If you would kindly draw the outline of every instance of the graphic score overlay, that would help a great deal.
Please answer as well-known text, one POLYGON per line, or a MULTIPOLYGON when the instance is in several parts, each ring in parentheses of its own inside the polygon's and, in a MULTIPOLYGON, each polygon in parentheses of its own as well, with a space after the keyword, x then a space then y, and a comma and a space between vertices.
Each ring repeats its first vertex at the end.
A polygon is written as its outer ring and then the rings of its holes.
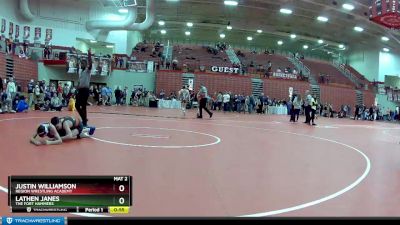
POLYGON ((121 214, 128 213, 133 200, 132 197, 132 176, 9 176, 8 182, 9 190, 8 201, 8 205, 13 213, 116 213, 121 214))

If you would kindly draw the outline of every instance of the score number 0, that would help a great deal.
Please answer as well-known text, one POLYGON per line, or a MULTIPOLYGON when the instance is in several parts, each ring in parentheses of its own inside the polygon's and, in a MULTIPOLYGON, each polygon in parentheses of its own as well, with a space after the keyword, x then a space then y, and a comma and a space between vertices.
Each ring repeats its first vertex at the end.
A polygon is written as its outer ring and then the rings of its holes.
MULTIPOLYGON (((120 192, 124 192, 125 190, 125 186, 124 185, 120 185, 118 189, 120 192)), ((123 205, 125 203, 125 199, 122 197, 120 198, 119 199, 119 204, 123 205)))

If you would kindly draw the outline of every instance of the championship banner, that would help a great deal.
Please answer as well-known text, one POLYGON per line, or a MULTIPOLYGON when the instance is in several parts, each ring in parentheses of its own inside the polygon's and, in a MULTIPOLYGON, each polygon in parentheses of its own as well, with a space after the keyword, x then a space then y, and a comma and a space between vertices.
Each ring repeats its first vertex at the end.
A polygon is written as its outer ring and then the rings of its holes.
POLYGON ((377 84, 378 89, 378 93, 381 94, 386 94, 385 85, 386 84, 377 84))
POLYGON ((388 89, 387 96, 388 94, 388 99, 389 101, 393 101, 393 93, 391 89, 389 91, 388 89))
POLYGON ((191 92, 194 88, 194 79, 190 78, 192 79, 188 79, 188 88, 191 92))
POLYGON ((78 65, 78 59, 77 55, 72 55, 68 54, 67 57, 67 61, 66 59, 67 65, 67 73, 74 74, 72 73, 77 73, 78 65))
POLYGON ((36 27, 35 30, 35 36, 34 40, 40 40, 41 36, 41 28, 40 27, 36 27))
POLYGON ((6 20, 4 19, 2 19, 1 26, 1 33, 3 34, 6 30, 6 20))
POLYGON ((52 39, 52 29, 46 29, 46 41, 51 41, 52 39))
POLYGON ((133 72, 147 72, 147 66, 145 62, 135 62, 129 61, 127 62, 128 66, 128 71, 133 72))
POLYGON ((289 99, 291 99, 293 95, 294 90, 293 87, 289 87, 289 99))
POLYGON ((101 71, 100 63, 100 59, 97 57, 93 57, 92 62, 92 66, 91 75, 100 75, 100 69, 101 71))
POLYGON ((103 76, 108 76, 110 72, 110 69, 111 63, 110 59, 106 58, 102 58, 101 61, 101 70, 100 75, 103 76))
POLYGON ((23 35, 24 40, 28 40, 30 36, 30 27, 28 26, 24 26, 24 37, 23 35))
POLYGON ((274 72, 273 75, 273 77, 288 79, 297 79, 297 75, 295 74, 291 74, 276 72, 274 72))
POLYGON ((18 39, 20 34, 20 27, 21 26, 17 25, 15 27, 15 39, 18 39))
POLYGON ((147 72, 152 73, 150 72, 154 72, 154 61, 148 61, 147 64, 147 72))
POLYGON ((9 34, 10 38, 11 38, 14 32, 14 23, 13 22, 9 22, 9 34))

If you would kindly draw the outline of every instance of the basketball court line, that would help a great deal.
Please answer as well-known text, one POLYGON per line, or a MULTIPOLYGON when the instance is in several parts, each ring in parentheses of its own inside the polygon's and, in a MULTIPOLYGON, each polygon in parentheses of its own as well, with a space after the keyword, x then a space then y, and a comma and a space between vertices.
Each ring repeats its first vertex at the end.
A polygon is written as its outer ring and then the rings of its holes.
MULTIPOLYGON (((260 128, 244 126, 237 126, 225 124, 212 123, 215 125, 217 125, 235 128, 243 128, 261 130, 281 133, 294 135, 298 136, 307 137, 315 139, 329 142, 341 145, 347 148, 354 150, 362 156, 366 162, 366 168, 363 174, 355 181, 348 186, 332 194, 316 200, 302 204, 282 209, 252 214, 243 215, 238 217, 262 217, 274 215, 295 211, 316 205, 317 205, 337 197, 351 190, 361 183, 365 179, 369 173, 371 169, 371 163, 369 157, 360 150, 356 148, 341 142, 320 137, 315 136, 284 131, 279 131, 271 129, 264 128, 260 128)), ((91 214, 89 215, 85 213, 81 216, 94 217, 109 217, 104 215, 91 214)), ((41 117, 33 117, 29 118, 14 118, 17 119, 22 119, 43 118, 41 117)), ((0 186, 2 191, 8 193, 8 190, 5 188, 0 186)), ((0 120, 1 121, 15 120, 11 118, 9 119, 0 120)), ((151 119, 157 121, 172 121, 170 120, 161 120, 151 119)), ((201 124, 198 121, 197 124, 201 124)), ((77 213, 73 215, 78 215, 77 213)))

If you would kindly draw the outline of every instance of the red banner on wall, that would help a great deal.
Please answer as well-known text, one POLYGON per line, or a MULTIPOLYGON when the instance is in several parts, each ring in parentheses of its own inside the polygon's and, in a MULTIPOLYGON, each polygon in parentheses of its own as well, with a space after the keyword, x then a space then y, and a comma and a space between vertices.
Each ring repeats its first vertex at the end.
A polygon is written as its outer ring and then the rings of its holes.
POLYGON ((6 20, 4 19, 2 19, 1 24, 1 33, 4 33, 6 30, 6 20))
POLYGON ((10 38, 11 38, 14 32, 14 23, 13 22, 9 22, 9 34, 10 38))
POLYGON ((28 40, 30 36, 30 27, 28 26, 24 26, 24 40, 28 40))
POLYGON ((20 27, 21 26, 17 25, 15 27, 15 39, 18 39, 20 34, 20 27))
POLYGON ((36 27, 35 30, 35 36, 34 40, 39 40, 41 37, 41 28, 40 27, 36 27))
POLYGON ((52 40, 52 29, 46 29, 46 41, 48 41, 52 40))

